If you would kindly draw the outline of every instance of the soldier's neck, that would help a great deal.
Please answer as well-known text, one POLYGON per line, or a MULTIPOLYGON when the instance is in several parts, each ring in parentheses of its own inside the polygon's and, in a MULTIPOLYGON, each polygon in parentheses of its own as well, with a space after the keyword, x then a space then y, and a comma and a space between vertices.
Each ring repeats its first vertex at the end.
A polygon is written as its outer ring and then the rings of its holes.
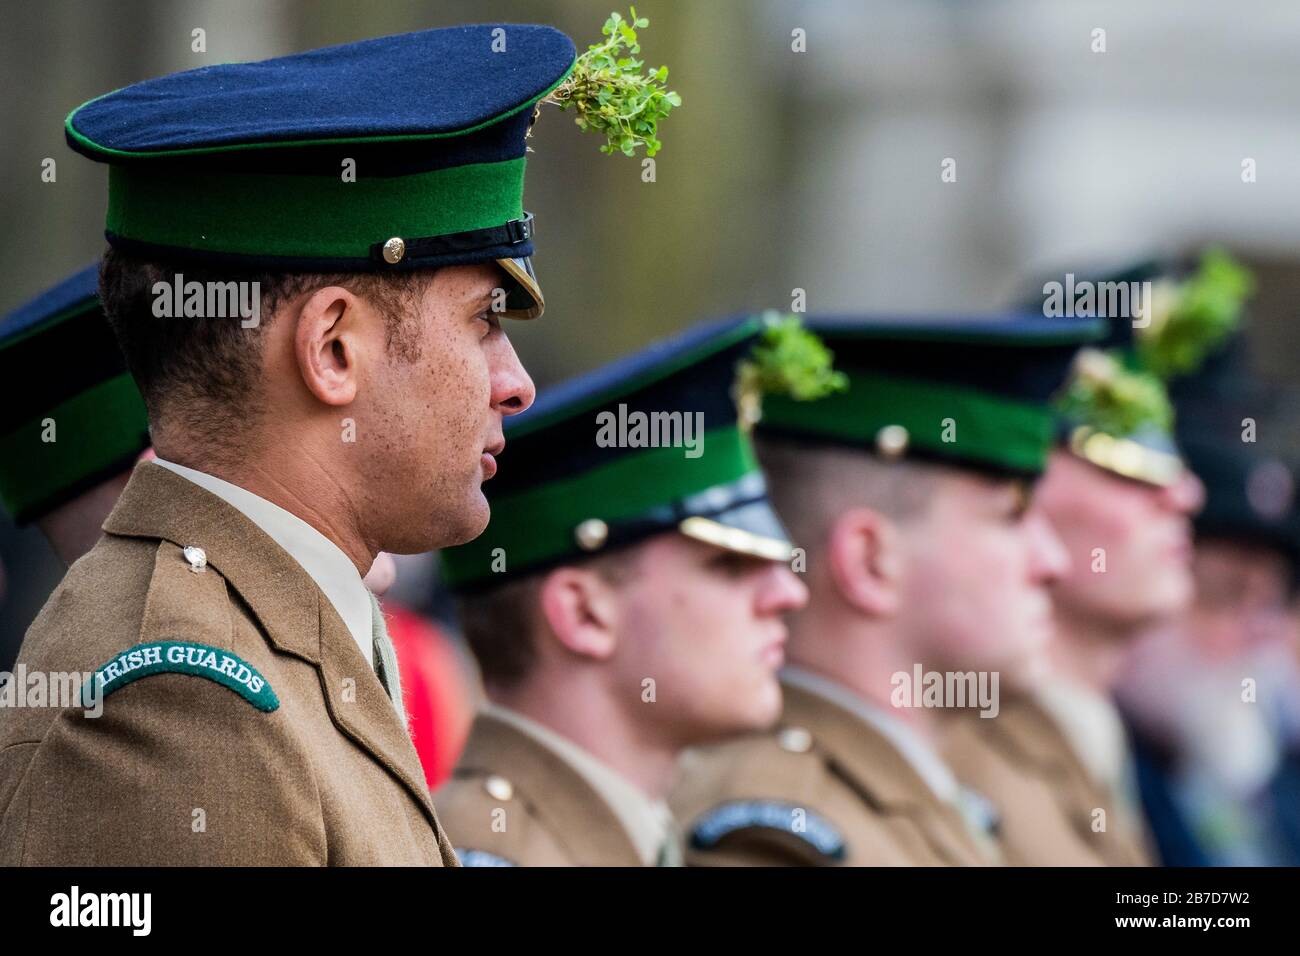
POLYGON ((235 485, 276 505, 310 525, 342 550, 363 578, 372 565, 379 548, 372 549, 364 539, 357 513, 348 494, 334 474, 316 464, 310 456, 296 456, 293 462, 278 461, 270 468, 254 457, 241 462, 233 462, 204 455, 185 448, 158 448, 158 457, 206 473, 235 485))
MULTIPOLYGON (((540 724, 580 747, 655 800, 665 798, 672 784, 680 748, 631 718, 624 708, 604 694, 591 688, 563 688, 548 680, 537 680, 524 687, 507 689, 489 687, 487 692, 490 700, 540 724)), ((648 709, 653 704, 641 704, 648 709)))
POLYGON ((893 627, 888 622, 869 622, 858 619, 851 621, 824 619, 809 608, 792 620, 787 660, 789 665, 831 681, 873 706, 912 726, 923 734, 930 735, 933 723, 932 716, 920 707, 896 707, 893 703, 894 675, 901 672, 911 676, 917 655, 907 653, 893 627))
POLYGON ((1126 656, 1142 629, 1129 623, 1119 623, 1092 616, 1073 614, 1063 609, 1058 609, 1057 637, 1050 646, 1051 671, 1055 676, 1089 687, 1100 693, 1108 693, 1113 686, 1126 656))

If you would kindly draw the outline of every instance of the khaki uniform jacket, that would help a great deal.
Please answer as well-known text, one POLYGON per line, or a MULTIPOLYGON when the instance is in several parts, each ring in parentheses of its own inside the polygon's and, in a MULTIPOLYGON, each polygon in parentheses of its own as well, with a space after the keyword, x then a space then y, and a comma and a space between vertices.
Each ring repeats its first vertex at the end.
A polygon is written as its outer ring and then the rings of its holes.
POLYGON ((94 549, 72 566, 27 633, 18 661, 29 671, 92 672, 135 646, 181 641, 209 646, 225 672, 246 679, 250 671, 267 681, 279 706, 261 710, 209 670, 148 673, 106 692, 97 719, 80 707, 0 708, 0 865, 168 865, 357 864, 456 865, 454 854, 437 820, 415 750, 386 693, 335 610, 301 566, 242 514, 202 488, 153 463, 142 463, 136 469, 94 549), (194 545, 206 551, 207 569, 196 572, 181 549, 194 545))
POLYGON ((957 809, 939 799, 908 761, 880 732, 841 706, 798 687, 784 684, 785 708, 781 723, 773 732, 691 752, 683 759, 680 780, 670 803, 687 831, 689 865, 980 865, 987 862, 957 809))
POLYGON ((579 771, 531 735, 490 714, 479 714, 473 723, 467 744, 450 780, 435 792, 435 802, 465 865, 570 866, 643 866, 633 841, 616 814, 579 771))
POLYGON ((943 730, 942 750, 958 777, 993 803, 999 816, 998 837, 1007 865, 1086 866, 1090 865, 1141 866, 1152 863, 1140 825, 1132 820, 1122 799, 1094 781, 1056 721, 1033 697, 1004 695, 997 717, 981 718, 975 712, 949 714, 943 730), (1093 828, 1097 810, 1105 810, 1105 831, 1096 833, 1093 828))

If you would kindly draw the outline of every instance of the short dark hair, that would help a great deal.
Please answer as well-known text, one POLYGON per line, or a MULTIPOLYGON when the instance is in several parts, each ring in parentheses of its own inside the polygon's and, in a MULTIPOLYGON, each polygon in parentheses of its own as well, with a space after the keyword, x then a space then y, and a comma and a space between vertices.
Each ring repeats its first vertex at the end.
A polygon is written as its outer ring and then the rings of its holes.
POLYGON ((313 289, 339 285, 375 303, 389 319, 386 340, 389 350, 410 357, 418 342, 405 319, 419 293, 432 276, 432 270, 398 273, 273 273, 162 262, 109 247, 100 268, 100 295, 103 308, 147 407, 152 428, 168 415, 183 431, 219 445, 230 440, 232 422, 256 419, 263 340, 261 332, 283 304, 313 289), (186 283, 259 283, 259 325, 246 329, 238 317, 159 317, 154 314, 155 283, 173 284, 178 273, 186 283))
MULTIPOLYGON (((551 569, 508 581, 487 590, 461 596, 457 601, 457 610, 463 636, 477 662, 484 683, 501 687, 517 687, 527 679, 537 660, 537 634, 540 618, 539 604, 541 588, 551 569)), ((613 584, 620 584, 633 574, 640 549, 633 545, 600 556, 586 559, 579 565, 594 571, 613 584)))
POLYGON ((948 467, 914 460, 888 461, 856 449, 825 444, 794 441, 775 436, 759 435, 754 445, 766 477, 769 496, 776 511, 795 539, 810 551, 820 548, 839 514, 851 506, 868 506, 899 522, 921 516, 930 505, 938 478, 948 467))

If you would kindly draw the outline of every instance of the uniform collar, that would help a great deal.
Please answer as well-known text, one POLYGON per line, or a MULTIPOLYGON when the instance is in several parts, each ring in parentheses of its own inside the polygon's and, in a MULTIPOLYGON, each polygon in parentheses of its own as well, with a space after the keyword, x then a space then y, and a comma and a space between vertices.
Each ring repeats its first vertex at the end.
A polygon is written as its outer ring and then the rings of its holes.
POLYGON ((781 680, 839 706, 867 724, 888 741, 916 772, 939 800, 955 805, 960 802, 960 789, 956 778, 931 744, 911 726, 877 706, 869 703, 847 688, 827 678, 796 667, 785 667, 781 673, 781 680))
POLYGON ((935 852, 953 864, 970 865, 995 862, 998 853, 953 774, 926 739, 882 708, 871 705, 845 687, 818 675, 788 667, 781 674, 785 700, 784 722, 807 728, 835 773, 848 779, 854 788, 869 795, 865 800, 886 814, 901 813, 911 818, 935 852))
POLYGON ((373 667, 374 625, 371 599, 356 567, 340 548, 307 522, 275 504, 239 486, 207 473, 156 457, 157 464, 189 480, 225 501, 243 514, 278 544, 306 571, 337 612, 368 663, 373 667))
POLYGON ((621 823, 644 865, 653 866, 659 861, 666 845, 676 839, 676 827, 666 801, 654 799, 618 772, 572 741, 540 723, 518 712, 488 701, 482 708, 482 712, 524 733, 568 764, 606 803, 621 823))
POLYGON ((1116 708, 1109 698, 1079 683, 1055 679, 1037 689, 1036 698, 1049 719, 1057 726, 1080 762, 1095 781, 1113 789, 1120 789, 1126 776, 1126 765, 1129 758, 1126 733, 1116 708))

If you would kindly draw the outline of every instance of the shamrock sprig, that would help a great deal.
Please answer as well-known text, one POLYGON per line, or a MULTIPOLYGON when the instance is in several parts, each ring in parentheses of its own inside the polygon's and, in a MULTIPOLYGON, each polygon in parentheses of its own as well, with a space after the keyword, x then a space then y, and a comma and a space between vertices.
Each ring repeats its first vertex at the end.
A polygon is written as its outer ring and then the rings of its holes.
POLYGON ((1173 409, 1163 382, 1151 373, 1126 367, 1121 357, 1115 353, 1089 348, 1081 351, 1077 357, 1069 382, 1058 400, 1059 411, 1069 419, 1087 424, 1100 431, 1117 436, 1129 436, 1149 425, 1167 431, 1173 424, 1173 409))
POLYGON ((782 394, 799 401, 815 400, 848 388, 848 380, 844 373, 834 370, 832 353, 817 335, 807 330, 795 315, 778 316, 768 312, 764 317, 765 329, 748 357, 739 364, 737 388, 743 394, 782 394))
POLYGON ((680 95, 665 88, 669 70, 664 66, 643 75, 641 71, 645 61, 635 58, 640 52, 637 29, 648 27, 649 20, 636 14, 635 7, 631 7, 628 21, 614 11, 601 29, 605 40, 590 46, 577 60, 569 77, 544 99, 564 110, 576 110, 575 123, 584 131, 591 130, 605 135, 606 143, 600 147, 601 153, 634 156, 638 148, 644 148, 647 156, 654 157, 662 145, 657 136, 659 123, 673 108, 681 105, 680 95))
POLYGON ((1198 270, 1194 275, 1166 291, 1165 307, 1156 309, 1150 326, 1137 337, 1138 360, 1154 374, 1164 379, 1196 371, 1209 353, 1219 346, 1240 324, 1245 302, 1255 289, 1252 273, 1221 249, 1210 249, 1203 254, 1198 270))

